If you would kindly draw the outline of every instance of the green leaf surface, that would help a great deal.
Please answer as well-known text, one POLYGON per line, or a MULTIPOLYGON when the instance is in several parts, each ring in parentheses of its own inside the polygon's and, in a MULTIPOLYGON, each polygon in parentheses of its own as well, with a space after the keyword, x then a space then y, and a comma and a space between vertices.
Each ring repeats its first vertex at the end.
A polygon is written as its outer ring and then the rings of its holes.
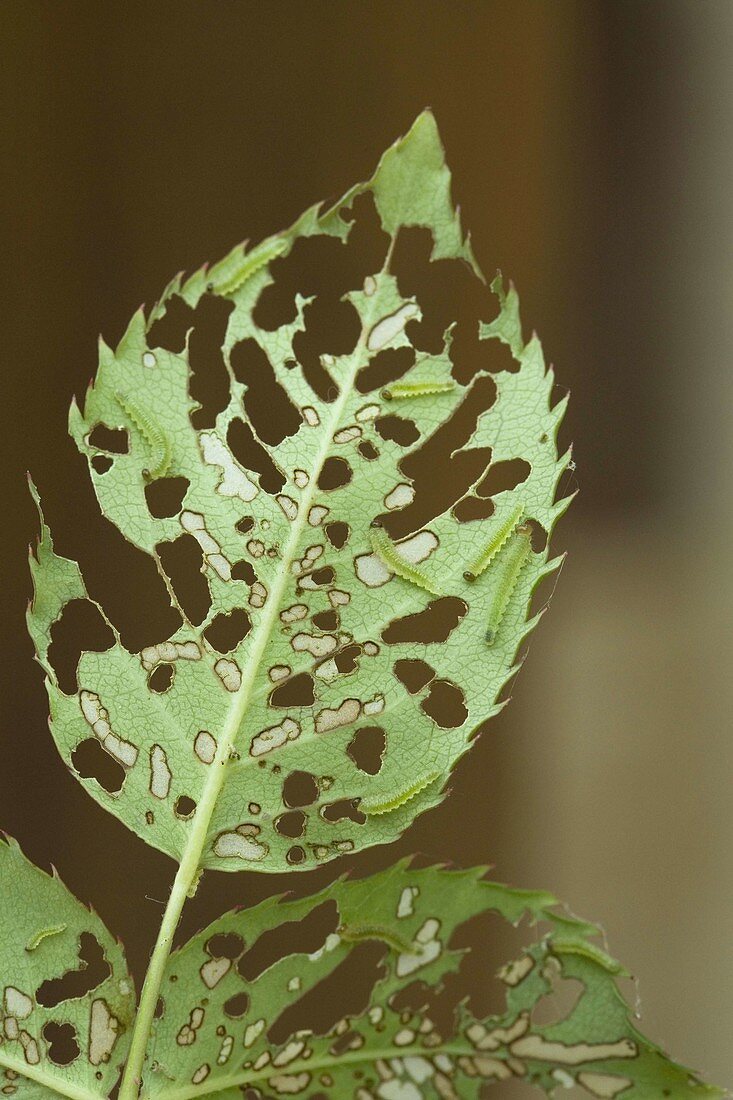
POLYGON ((330 208, 312 207, 288 230, 247 251, 241 245, 212 268, 172 282, 148 319, 138 311, 115 351, 101 343, 99 368, 81 409, 72 405, 69 430, 89 466, 100 509, 128 541, 154 558, 176 608, 179 600, 163 566, 162 549, 183 537, 199 556, 212 606, 200 624, 184 615, 174 636, 136 652, 127 651, 116 632, 107 652, 83 652, 78 665, 78 692, 63 692, 48 657, 49 634, 67 602, 87 596, 78 566, 56 555, 45 525, 33 570, 36 593, 28 623, 47 676, 54 739, 71 769, 78 745, 95 738, 121 771, 121 789, 107 792, 94 778, 78 777, 91 795, 149 843, 179 860, 185 851, 204 867, 224 870, 305 868, 398 837, 417 815, 440 802, 451 770, 479 726, 498 711, 500 692, 514 672, 517 648, 538 620, 527 610, 534 587, 560 564, 542 544, 570 499, 557 499, 558 482, 570 459, 555 448, 564 402, 551 406, 553 380, 536 337, 523 345, 515 295, 496 285, 502 311, 481 337, 510 339, 514 368, 495 373, 496 399, 480 416, 465 449, 491 448, 491 467, 520 458, 528 465, 526 479, 493 497, 493 516, 462 523, 450 507, 392 543, 389 524, 417 504, 405 464, 460 410, 472 387, 455 380, 449 329, 440 353, 417 352, 410 368, 393 385, 364 392, 362 371, 381 354, 412 348, 409 323, 421 318, 420 302, 403 297, 390 265, 394 240, 405 226, 431 230, 434 260, 475 265, 450 197, 450 178, 432 115, 427 112, 383 158, 373 177, 330 208), (320 358, 333 383, 323 400, 300 368, 292 342, 309 324, 311 299, 295 297, 295 320, 270 330, 256 323, 252 310, 299 239, 325 234, 349 243, 351 205, 359 195, 372 195, 383 230, 383 263, 344 296, 359 323, 353 351, 320 358), (231 307, 221 349, 229 380, 229 400, 211 428, 194 428, 188 346, 180 354, 153 344, 150 325, 176 306, 195 307, 204 296, 224 299, 231 307), (231 363, 244 345, 257 348, 297 421, 294 432, 274 444, 259 436, 247 410, 249 394, 262 380, 251 374, 238 378, 231 363), (240 464, 227 443, 231 427, 249 428, 281 487, 240 464), (162 518, 151 513, 145 490, 168 478, 185 479, 185 494, 176 513, 162 518), (510 571, 504 538, 520 518, 544 532, 516 571, 510 571), (248 632, 229 652, 216 651, 207 630, 233 615, 248 632), (360 736, 382 738, 377 770, 355 763, 360 736), (126 454, 94 445, 98 425, 128 433, 126 454), (283 786, 293 773, 310 777, 311 793, 293 804, 283 786), (397 672, 418 660, 428 680, 411 692, 397 672), (463 574, 488 548, 496 551, 474 582, 463 574), (412 442, 397 442, 387 422, 407 424, 412 442), (164 692, 150 689, 156 669, 173 678, 164 692), (286 689, 306 686, 306 700, 282 702, 286 689), (334 469, 346 480, 337 488, 324 487, 334 469), (452 704, 448 717, 434 716, 442 698, 452 704), (329 537, 336 523, 346 535, 343 545, 329 537))
MULTIPOLYGON (((314 897, 300 900, 270 899, 253 909, 226 914, 169 958, 163 1000, 151 1042, 143 1093, 159 1100, 177 1100, 223 1093, 255 1100, 291 1095, 356 1100, 464 1100, 480 1096, 485 1085, 521 1079, 550 1093, 577 1084, 591 1097, 643 1100, 663 1096, 678 1100, 721 1095, 675 1064, 640 1034, 616 983, 626 972, 598 944, 598 929, 561 911, 550 894, 518 890, 483 880, 481 870, 415 869, 405 862, 365 880, 342 880, 314 897), (450 989, 465 958, 475 992, 486 990, 495 975, 483 972, 452 944, 456 930, 469 919, 488 912, 512 924, 527 922, 527 947, 498 971, 505 991, 492 1016, 477 1019, 464 999, 451 1006, 450 989), (377 948, 373 989, 364 982, 365 958, 349 968, 368 943, 377 948), (560 1006, 554 1023, 541 1022, 551 1001, 560 1006), (580 992, 573 1002, 557 999, 571 986, 580 992), (319 1030, 311 1022, 315 1015, 323 1022, 319 1030), (343 986, 350 1004, 344 1013, 343 986)), ((500 921, 473 926, 472 940, 501 933, 500 921)))
POLYGON ((135 994, 122 949, 97 916, 73 897, 55 873, 48 875, 28 862, 15 842, 0 840, 0 1094, 25 1100, 57 1093, 80 1100, 107 1094, 115 1082, 129 1045, 129 1030, 135 1007, 135 994))

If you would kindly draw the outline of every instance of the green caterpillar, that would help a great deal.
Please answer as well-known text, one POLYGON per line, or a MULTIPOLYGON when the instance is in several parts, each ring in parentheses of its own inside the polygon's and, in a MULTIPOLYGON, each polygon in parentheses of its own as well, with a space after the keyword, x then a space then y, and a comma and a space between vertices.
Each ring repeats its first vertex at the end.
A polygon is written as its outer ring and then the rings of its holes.
POLYGON ((31 938, 25 946, 25 951, 30 952, 36 950, 42 941, 47 938, 61 933, 67 929, 66 923, 40 930, 36 935, 31 938))
POLYGON ((336 930, 342 939, 348 942, 358 942, 378 939, 383 941, 398 953, 416 955, 422 954, 422 947, 398 936, 393 930, 383 925, 372 924, 343 925, 336 930))
POLYGON ((151 464, 149 468, 144 468, 142 472, 145 480, 154 480, 164 476, 170 467, 171 459, 171 446, 168 438, 156 422, 138 405, 123 394, 116 393, 115 398, 129 418, 145 440, 151 452, 151 464))
POLYGON ((467 581, 473 582, 483 573, 496 554, 503 546, 522 518, 524 510, 522 505, 517 505, 498 527, 487 545, 471 563, 463 575, 467 581))
POLYGON ((379 815, 390 812, 401 807, 437 780, 440 775, 440 771, 433 771, 408 787, 402 790, 388 800, 377 803, 362 799, 359 804, 359 810, 368 815, 379 815))
POLYGON ((384 400, 390 401, 394 399, 410 398, 450 392, 455 388, 455 382, 451 380, 436 380, 418 382, 396 383, 382 390, 381 395, 384 400))
POLYGON ((488 613, 487 626, 485 637, 488 644, 492 645, 522 570, 526 563, 531 552, 531 529, 528 524, 519 527, 502 553, 497 565, 497 584, 488 613))
POLYGON ((241 264, 235 272, 218 284, 214 283, 209 283, 209 289, 214 290, 217 294, 226 296, 234 293, 248 280, 272 260, 283 253, 288 246, 288 242, 281 237, 270 241, 265 241, 243 256, 241 264))
POLYGON ((441 592, 437 589, 422 569, 402 557, 395 545, 376 520, 372 525, 370 536, 373 550, 391 570, 395 574, 436 596, 440 596, 441 592))

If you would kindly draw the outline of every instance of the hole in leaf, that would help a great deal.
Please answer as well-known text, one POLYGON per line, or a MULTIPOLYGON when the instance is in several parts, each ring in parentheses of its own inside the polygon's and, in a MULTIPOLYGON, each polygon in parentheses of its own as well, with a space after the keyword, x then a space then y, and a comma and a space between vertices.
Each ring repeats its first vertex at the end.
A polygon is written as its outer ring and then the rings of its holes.
POLYGON ((233 651, 246 636, 251 628, 251 621, 246 612, 240 608, 236 608, 228 613, 219 613, 206 628, 203 633, 210 645, 218 652, 224 654, 233 651))
MULTIPOLYGON (((327 403, 333 402, 338 395, 339 391, 332 377, 319 358, 315 354, 307 352, 303 347, 302 341, 296 337, 293 342, 294 349, 299 346, 300 354, 306 359, 302 364, 303 376, 310 387, 320 400, 327 403)), ((296 334, 300 337, 304 338, 304 334, 296 334)))
POLYGON ((71 969, 61 976, 43 981, 36 991, 35 997, 38 1004, 45 1008, 54 1008, 63 1002, 85 996, 108 978, 112 971, 106 959, 102 948, 95 936, 88 932, 81 932, 79 939, 78 954, 80 965, 77 969, 71 969))
POLYGON ((249 996, 244 992, 240 992, 229 998, 224 1004, 223 1009, 224 1013, 231 1018, 237 1019, 245 1015, 248 1010, 250 1001, 249 996))
POLYGON ((371 196, 366 194, 356 198, 352 207, 354 215, 347 242, 323 235, 297 239, 288 255, 276 259, 269 265, 274 282, 263 289, 253 314, 256 324, 263 329, 271 331, 294 320, 296 315, 295 301, 296 293, 304 296, 325 295, 337 299, 350 290, 360 289, 367 275, 381 269, 388 244, 371 196))
POLYGON ((379 452, 370 440, 363 440, 356 446, 359 452, 366 461, 375 461, 379 456, 379 452))
POLYGON ((453 993, 458 992, 459 1000, 469 990, 471 1014, 479 1018, 504 1012, 507 987, 499 976, 508 960, 515 960, 524 955, 528 944, 528 930, 526 920, 517 925, 502 919, 495 911, 485 910, 455 928, 448 942, 449 948, 461 951, 470 950, 461 965, 461 973, 453 978, 453 993), (479 983, 475 979, 477 973, 483 976, 479 983))
POLYGON ((444 597, 430 602, 423 611, 394 620, 382 631, 382 639, 388 644, 395 644, 403 642, 414 642, 426 644, 445 641, 460 623, 468 609, 464 601, 456 597, 444 597))
POLYGON ((406 227, 401 230, 397 239, 390 267, 397 279, 401 294, 405 297, 415 297, 422 307, 423 317, 421 321, 411 321, 409 329, 410 339, 416 348, 436 355, 442 351, 445 331, 451 324, 457 321, 477 332, 479 318, 486 310, 486 291, 467 266, 459 262, 445 259, 430 261, 434 240, 429 230, 421 227, 406 227))
POLYGON ((405 687, 410 694, 418 694, 435 676, 435 671, 431 666, 421 659, 401 659, 395 662, 393 669, 395 675, 405 687))
POLYGON ((360 324, 357 312, 349 302, 340 300, 340 296, 326 292, 321 294, 306 306, 304 312, 305 330, 295 334, 293 341, 293 351, 301 365, 305 379, 317 395, 324 401, 333 401, 338 393, 338 387, 333 378, 321 361, 323 355, 338 356, 352 352, 359 338, 360 324))
POLYGON ((165 1013, 165 1002, 163 997, 159 996, 157 999, 154 1014, 154 1019, 162 1019, 165 1013))
POLYGON ((174 669, 172 665, 164 663, 159 665, 151 671, 148 677, 148 687, 154 692, 160 694, 164 693, 171 687, 174 677, 174 669))
POLYGON ((321 810, 321 814, 324 819, 331 823, 336 823, 343 820, 350 820, 357 824, 363 824, 366 820, 366 815, 362 812, 358 810, 357 799, 342 799, 323 806, 321 810))
POLYGON ((351 644, 346 646, 335 654, 334 660, 339 673, 346 674, 353 672, 357 667, 358 659, 362 651, 362 647, 357 644, 351 644))
POLYGON ((126 775, 124 767, 107 753, 98 740, 93 737, 83 741, 72 751, 71 758, 72 765, 81 778, 94 779, 108 794, 117 794, 122 788, 126 775))
POLYGON ((164 314, 153 322, 148 331, 147 336, 148 347, 152 349, 160 347, 170 351, 179 353, 183 351, 185 347, 186 336, 193 323, 194 311, 179 295, 173 295, 166 301, 164 314))
POLYGON ((456 728, 464 723, 468 715, 463 691, 455 684, 446 680, 434 680, 426 698, 420 704, 422 710, 442 728, 456 728))
POLYGON ((251 586, 257 581, 257 575, 251 563, 243 559, 236 563, 232 566, 231 575, 234 580, 242 580, 251 586))
POLYGON ((97 474, 102 475, 109 471, 113 464, 113 460, 109 456, 103 455, 96 455, 91 458, 91 465, 97 474))
POLYGON ((544 527, 534 519, 522 520, 524 526, 529 526, 531 531, 531 542, 532 550, 536 553, 544 551, 547 545, 547 533, 544 527))
POLYGON ((150 513, 154 518, 167 518, 175 516, 180 512, 185 495, 189 485, 188 479, 181 477, 160 478, 146 484, 145 489, 146 502, 150 513))
POLYGON ((377 775, 381 768, 383 756, 386 745, 386 736, 384 730, 378 727, 363 727, 356 732, 346 751, 348 755, 360 771, 370 775, 377 775))
POLYGON ((235 525, 236 529, 243 534, 247 534, 254 526, 255 522, 253 516, 246 516, 239 520, 235 525))
POLYGON ((194 326, 188 340, 188 361, 192 373, 189 382, 190 397, 202 406, 191 413, 191 423, 197 429, 214 428, 218 414, 227 407, 230 397, 230 385, 222 351, 230 314, 234 306, 234 302, 206 293, 200 300, 194 312, 194 326))
POLYGON ((339 625, 339 616, 337 612, 333 610, 326 610, 313 615, 311 620, 314 626, 319 630, 328 632, 335 631, 339 625))
POLYGON ((333 583, 335 579, 335 572, 333 568, 329 566, 325 566, 315 570, 310 575, 313 583, 320 586, 329 585, 333 583))
POLYGON ((67 695, 74 695, 78 690, 77 669, 81 654, 85 651, 104 652, 114 644, 114 636, 95 605, 84 599, 76 599, 68 602, 64 607, 60 618, 51 626, 51 641, 48 652, 48 659, 56 674, 60 688, 67 695))
POLYGON ((555 1025, 567 1019, 574 1010, 585 991, 585 987, 581 981, 571 978, 562 978, 558 975, 550 992, 539 999, 532 1008, 532 1026, 546 1027, 555 1025))
POLYGON ((274 689, 269 696, 269 702, 271 706, 280 707, 301 707, 312 706, 314 702, 314 682, 312 676, 307 673, 299 673, 274 689))
POLYGON ((301 807, 313 804, 319 798, 319 789, 314 776, 310 773, 303 771, 294 771, 287 776, 283 785, 283 802, 289 807, 301 807))
POLYGON ((196 803, 193 799, 186 795, 180 795, 176 801, 174 808, 175 815, 182 819, 187 819, 193 816, 196 809, 196 803))
MULTIPOLYGON (((478 327, 473 320, 470 324, 460 323, 454 331, 454 340, 451 350, 451 357, 454 363, 454 376, 464 384, 479 372, 488 372, 495 375, 501 372, 516 373, 521 365, 513 356, 508 346, 498 339, 480 340, 478 334, 478 327)), ((498 305, 487 311, 484 304, 480 311, 489 317, 492 321, 498 314, 498 305)))
POLYGON ((243 401, 245 411, 258 438, 265 444, 278 445, 287 437, 294 435, 301 425, 302 417, 277 379, 269 359, 255 339, 247 339, 236 344, 231 351, 230 362, 236 378, 247 386, 243 401))
MULTIPOLYGON (((409 983, 397 992, 390 1002, 390 1007, 395 1011, 401 1013, 407 1013, 411 1016, 418 1012, 423 1013, 428 1006, 432 990, 426 983, 418 979, 409 983)), ((431 1013, 430 1019, 435 1022, 434 1017, 431 1013)))
POLYGON ((290 848, 286 854, 286 859, 289 864, 296 865, 304 861, 306 854, 304 849, 299 845, 295 845, 290 848))
POLYGON ((369 363, 358 372, 356 380, 356 388, 363 393, 380 390, 391 382, 398 380, 411 368, 415 361, 415 354, 414 349, 408 347, 384 349, 371 359, 369 363))
POLYGON ((481 497, 491 497, 500 492, 514 489, 525 481, 531 472, 531 465, 523 459, 513 459, 495 463, 490 466, 486 474, 477 487, 476 493, 481 497))
POLYGON ((351 528, 345 522, 337 521, 327 524, 325 527, 325 532, 328 539, 336 549, 342 549, 348 540, 351 528))
POLYGON ((126 454, 129 450, 129 437, 127 429, 112 429, 100 423, 93 428, 88 437, 88 443, 92 446, 116 454, 126 454))
POLYGON ((181 615, 173 608, 164 584, 150 555, 126 541, 115 526, 100 515, 96 506, 85 499, 69 505, 52 519, 59 554, 79 562, 91 598, 100 603, 119 631, 122 644, 131 654, 170 638, 181 626, 181 615), (79 522, 79 515, 84 516, 84 523, 79 522), (130 598, 130 592, 135 592, 135 599, 130 598))
POLYGON ((276 819, 275 824, 276 831, 281 835, 288 838, 295 839, 302 837, 305 831, 306 817, 302 810, 290 810, 276 819))
POLYGON ((459 522, 467 522, 489 518, 494 513, 494 508, 493 501, 489 498, 484 499, 474 496, 469 496, 464 498, 455 505, 452 510, 455 517, 459 522))
POLYGON ((412 503, 399 511, 384 514, 383 519, 385 528, 395 541, 423 527, 452 506, 474 484, 485 468, 491 454, 488 448, 459 450, 445 459, 423 454, 420 463, 410 464, 410 476, 415 478, 415 496, 412 503), (431 460, 437 463, 431 469, 448 469, 447 473, 437 479, 430 471, 431 460))
POLYGON ((401 538, 419 529, 450 508, 468 492, 485 471, 491 458, 491 451, 488 447, 463 449, 473 436, 480 415, 493 403, 496 393, 495 383, 487 376, 481 376, 475 381, 451 418, 422 443, 418 449, 404 456, 399 463, 399 470, 414 484, 415 496, 411 504, 398 512, 384 516, 384 526, 393 539, 401 538), (442 476, 436 479, 435 470, 442 470, 442 476))
POLYGON ((330 900, 320 904, 313 909, 300 921, 290 921, 264 932, 241 958, 237 966, 238 973, 246 981, 253 982, 268 968, 281 959, 294 954, 303 953, 312 954, 324 944, 326 937, 336 931, 338 911, 335 901, 330 900))
POLYGON ((376 982, 384 977, 384 968, 379 965, 387 950, 383 943, 371 941, 357 944, 344 960, 335 967, 329 975, 284 1010, 268 1029, 267 1038, 275 1045, 284 1044, 291 1035, 306 1029, 317 1035, 327 1034, 341 1019, 361 1016, 368 1006, 376 982))
POLYGON ((414 421, 393 414, 389 414, 378 418, 373 422, 378 433, 385 441, 392 441, 403 447, 408 446, 420 439, 420 433, 414 421))
POLYGON ((78 1043, 76 1030, 72 1024, 49 1021, 43 1026, 42 1033, 44 1039, 48 1044, 48 1058, 57 1065, 65 1066, 70 1064, 80 1055, 80 1048, 78 1043))
POLYGON ((285 483, 285 476, 278 468, 269 453, 254 435, 249 425, 237 418, 231 421, 227 430, 227 443, 237 461, 245 468, 259 475, 259 482, 262 489, 271 494, 279 493, 285 483))
POLYGON ((244 941, 239 934, 232 932, 217 933, 211 937, 206 943, 205 948, 208 954, 213 958, 234 960, 242 954, 245 946, 244 941))
POLYGON ((159 543, 156 548, 164 570, 169 578, 176 597, 191 623, 198 626, 208 615, 211 605, 211 598, 207 581, 203 573, 203 554, 200 546, 191 534, 184 534, 172 542, 159 543))
POLYGON ((317 484, 319 489, 325 491, 334 490, 347 484, 351 481, 353 474, 350 464, 343 458, 331 456, 326 459, 319 475, 317 484))

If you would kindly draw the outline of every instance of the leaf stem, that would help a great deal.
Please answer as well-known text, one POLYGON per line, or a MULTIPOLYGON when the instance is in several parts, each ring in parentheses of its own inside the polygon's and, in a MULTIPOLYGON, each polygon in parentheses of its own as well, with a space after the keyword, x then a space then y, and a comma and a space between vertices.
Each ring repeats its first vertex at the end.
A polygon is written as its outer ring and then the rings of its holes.
POLYGON ((190 888, 196 876, 201 852, 189 843, 177 871, 144 982, 134 1026, 130 1049, 119 1092, 119 1100, 135 1100, 140 1089, 142 1069, 159 993, 178 922, 190 888))

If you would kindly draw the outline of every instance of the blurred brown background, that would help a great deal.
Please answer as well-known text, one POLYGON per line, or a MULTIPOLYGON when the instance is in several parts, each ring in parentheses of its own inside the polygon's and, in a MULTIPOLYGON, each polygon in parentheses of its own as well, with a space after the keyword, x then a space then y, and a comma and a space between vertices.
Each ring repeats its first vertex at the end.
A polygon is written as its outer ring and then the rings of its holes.
MULTIPOLYGON (((730 501, 733 314, 733 7, 728 0, 486 0, 482 2, 258 3, 235 0, 132 2, 6 0, 0 11, 4 172, 3 425, 5 631, 0 823, 42 864, 52 858, 69 887, 94 905, 124 942, 141 975, 162 907, 173 869, 169 859, 151 851, 90 801, 61 765, 47 733, 45 696, 22 620, 29 589, 25 554, 37 526, 23 474, 32 469, 63 551, 97 529, 83 467, 65 433, 66 407, 95 371, 97 331, 114 343, 139 302, 151 303, 174 272, 218 257, 244 235, 256 240, 290 222, 307 205, 369 175, 378 155, 427 104, 434 107, 454 173, 454 191, 485 271, 501 266, 521 289, 525 322, 538 330, 561 382, 573 391, 565 438, 574 438, 581 494, 558 538, 570 554, 554 600, 505 711, 456 774, 452 799, 417 824, 399 846, 350 861, 354 867, 383 866, 413 849, 464 863, 493 861, 502 880, 551 888, 583 914, 603 920, 614 951, 641 977, 645 1027, 677 1056, 723 1083, 733 1084, 733 899, 731 767, 730 501)), ((284 878, 213 875, 206 879, 184 922, 189 932, 228 907, 285 887, 284 878)), ((110 570, 112 583, 127 601, 139 598, 136 577, 110 570)), ((298 891, 310 890, 336 873, 334 868, 293 878, 298 891)))

